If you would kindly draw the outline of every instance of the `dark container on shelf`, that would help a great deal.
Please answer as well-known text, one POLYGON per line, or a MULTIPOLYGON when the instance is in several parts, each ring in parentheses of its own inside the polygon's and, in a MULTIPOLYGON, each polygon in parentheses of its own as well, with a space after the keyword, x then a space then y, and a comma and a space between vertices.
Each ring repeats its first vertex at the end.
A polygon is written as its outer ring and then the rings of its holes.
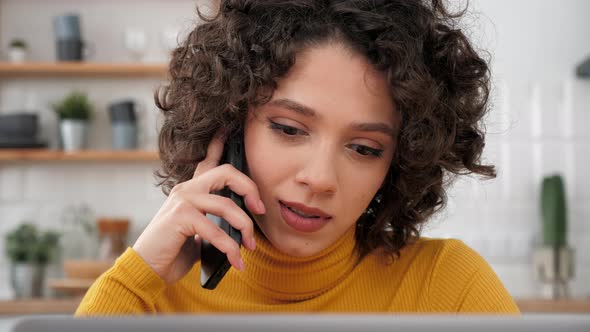
POLYGON ((0 148, 40 148, 47 147, 47 143, 43 142, 38 139, 38 115, 30 112, 15 112, 11 113, 0 114, 0 148))
POLYGON ((56 42, 56 55, 58 61, 80 61, 84 60, 85 44, 82 37, 80 20, 80 16, 75 13, 67 13, 67 14, 56 16, 53 20, 53 25, 56 42))
POLYGON ((13 113, 0 114, 0 137, 13 138, 17 138, 36 137, 38 128, 38 115, 33 113, 23 112, 13 113))
POLYGON ((112 130, 112 147, 116 150, 124 150, 137 149, 138 145, 136 116, 135 109, 135 103, 129 99, 115 103, 108 106, 112 130))
POLYGON ((57 40, 56 44, 57 56, 58 61, 84 61, 84 43, 82 40, 74 39, 67 39, 65 40, 57 40))

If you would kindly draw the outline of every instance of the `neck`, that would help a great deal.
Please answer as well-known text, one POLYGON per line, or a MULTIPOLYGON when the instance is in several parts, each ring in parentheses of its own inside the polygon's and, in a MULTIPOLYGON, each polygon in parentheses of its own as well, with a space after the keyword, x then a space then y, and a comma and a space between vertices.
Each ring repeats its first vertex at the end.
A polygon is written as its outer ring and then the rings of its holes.
POLYGON ((298 301, 312 298, 321 294, 337 285, 354 267, 358 260, 354 237, 355 227, 353 226, 336 242, 329 247, 312 256, 306 257, 294 257, 282 253, 267 240, 261 232, 257 231, 255 235, 257 246, 256 251, 245 251, 244 260, 247 267, 246 271, 240 274, 248 284, 272 298, 282 301, 298 301))

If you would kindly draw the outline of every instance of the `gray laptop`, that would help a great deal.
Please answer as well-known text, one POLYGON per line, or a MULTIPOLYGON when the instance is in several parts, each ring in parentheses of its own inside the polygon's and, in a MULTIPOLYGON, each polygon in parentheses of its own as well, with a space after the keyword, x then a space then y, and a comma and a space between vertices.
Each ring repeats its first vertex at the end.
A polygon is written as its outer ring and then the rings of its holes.
POLYGON ((130 332, 175 331, 182 332, 209 331, 262 332, 269 331, 292 332, 322 331, 353 332, 384 331, 437 332, 459 332, 470 331, 485 332, 489 331, 556 332, 590 332, 590 315, 534 315, 518 317, 498 316, 441 316, 419 315, 367 315, 283 314, 279 315, 273 314, 263 315, 259 314, 239 315, 213 314, 211 315, 187 315, 104 318, 44 317, 32 317, 18 320, 11 330, 17 332, 72 332, 76 331, 93 332, 103 331, 114 332, 119 331, 130 332))

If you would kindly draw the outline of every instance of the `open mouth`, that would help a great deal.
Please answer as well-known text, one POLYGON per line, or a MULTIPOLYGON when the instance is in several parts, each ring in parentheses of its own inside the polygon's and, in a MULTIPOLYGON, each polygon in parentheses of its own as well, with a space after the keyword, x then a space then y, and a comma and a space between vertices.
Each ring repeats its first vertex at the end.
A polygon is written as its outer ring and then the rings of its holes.
POLYGON ((304 214, 304 213, 293 208, 283 204, 284 203, 280 203, 282 204, 288 209, 293 212, 297 214, 302 217, 307 218, 320 218, 319 216, 309 215, 304 214))
POLYGON ((299 203, 295 203, 287 202, 279 200, 279 203, 283 206, 288 209, 292 212, 304 218, 318 218, 329 219, 332 217, 321 210, 317 208, 311 208, 299 203))
POLYGON ((311 208, 310 210, 317 210, 317 213, 306 211, 305 212, 300 209, 290 206, 279 200, 281 215, 286 224, 298 231, 303 232, 314 232, 319 230, 329 223, 329 221, 332 217, 316 209, 311 208))

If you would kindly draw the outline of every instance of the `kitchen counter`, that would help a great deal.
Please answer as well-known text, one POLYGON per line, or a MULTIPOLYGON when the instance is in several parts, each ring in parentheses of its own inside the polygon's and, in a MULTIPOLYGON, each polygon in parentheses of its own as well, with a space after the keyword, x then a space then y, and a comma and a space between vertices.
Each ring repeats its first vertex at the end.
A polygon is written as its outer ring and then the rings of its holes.
MULTIPOLYGON (((73 314, 82 298, 67 298, 65 299, 41 299, 19 300, 4 300, 0 301, 0 316, 8 316, 38 314, 73 314)), ((517 304, 523 313, 583 313, 590 314, 590 299, 551 300, 539 299, 516 299, 517 304)))
POLYGON ((0 316, 9 316, 37 314, 73 314, 81 300, 81 298, 67 298, 63 299, 37 299, 15 300, 0 300, 0 316))
POLYGON ((516 302, 522 313, 583 313, 590 314, 590 298, 586 299, 576 299, 558 300, 536 299, 516 299, 516 302))

